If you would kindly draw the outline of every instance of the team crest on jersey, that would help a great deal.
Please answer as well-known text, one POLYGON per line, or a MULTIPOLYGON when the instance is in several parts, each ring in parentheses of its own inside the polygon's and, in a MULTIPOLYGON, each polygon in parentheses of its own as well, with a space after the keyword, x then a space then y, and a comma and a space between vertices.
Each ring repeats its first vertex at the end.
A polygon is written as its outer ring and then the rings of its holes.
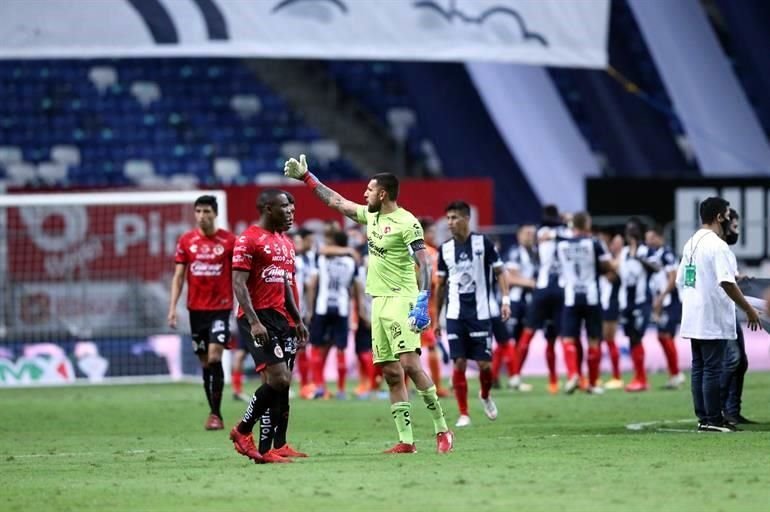
POLYGON ((402 330, 400 324, 396 322, 394 322, 393 324, 392 322, 390 329, 392 338, 395 339, 401 336, 402 332, 402 330))
POLYGON ((198 247, 196 244, 192 244, 189 249, 191 253, 196 253, 198 251, 198 247))
POLYGON ((276 345, 274 348, 274 355, 278 358, 280 359, 284 357, 284 354, 282 349, 280 346, 276 345))
POLYGON ((384 234, 389 234, 391 231, 391 227, 389 226, 385 226, 383 229, 384 234))
POLYGON ((222 245, 218 244, 216 245, 215 245, 213 250, 214 254, 218 256, 223 254, 225 249, 224 248, 222 245))
POLYGON ((461 260, 467 260, 469 258, 467 254, 468 253, 462 252, 459 257, 460 257, 461 260))

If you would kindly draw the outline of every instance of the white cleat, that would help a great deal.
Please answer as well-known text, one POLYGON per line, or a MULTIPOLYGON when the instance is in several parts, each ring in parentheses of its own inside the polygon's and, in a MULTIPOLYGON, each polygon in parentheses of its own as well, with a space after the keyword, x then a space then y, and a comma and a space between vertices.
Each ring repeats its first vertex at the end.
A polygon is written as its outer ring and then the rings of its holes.
POLYGON ((479 398, 482 403, 484 410, 486 416, 492 421, 496 419, 498 415, 498 411, 496 405, 491 397, 484 399, 479 394, 479 398))
POLYGON ((614 390, 623 389, 625 384, 623 380, 621 379, 611 379, 604 383, 604 389, 609 390, 614 390))
POLYGON ((508 381, 508 386, 509 388, 517 390, 521 392, 529 392, 533 390, 533 386, 529 384, 522 381, 520 375, 515 375, 510 377, 508 381))
POLYGON ((667 389, 679 389, 686 381, 686 376, 681 372, 671 377, 670 377, 665 387, 667 389))
POLYGON ((587 390, 589 394, 600 395, 604 394, 606 389, 600 386, 595 386, 593 387, 592 387, 587 390))
POLYGON ((564 392, 567 394, 573 394, 579 386, 579 376, 576 375, 571 378, 567 380, 564 386, 564 392))
POLYGON ((461 428, 463 427, 467 427, 471 425, 471 420, 470 416, 466 415, 461 415, 455 424, 455 427, 461 428))

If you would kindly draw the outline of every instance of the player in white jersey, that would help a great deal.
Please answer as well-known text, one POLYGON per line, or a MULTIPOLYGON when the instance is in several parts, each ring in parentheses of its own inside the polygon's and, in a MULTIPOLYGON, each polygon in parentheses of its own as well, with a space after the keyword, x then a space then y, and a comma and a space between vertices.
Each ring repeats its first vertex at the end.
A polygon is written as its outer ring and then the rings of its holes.
POLYGON ((586 212, 578 212, 573 217, 573 236, 569 238, 557 238, 556 243, 556 251, 564 284, 564 305, 561 335, 568 374, 564 389, 566 393, 571 394, 578 388, 580 379, 577 346, 580 342, 581 324, 585 326, 588 338, 588 391, 595 394, 603 393, 604 389, 597 385, 601 357, 600 344, 602 326, 599 287, 599 276, 613 269, 609 252, 604 244, 591 236, 591 216, 586 212))
POLYGON ((561 321, 564 298, 563 282, 560 276, 560 269, 555 250, 557 237, 568 238, 571 231, 564 225, 556 207, 551 204, 543 208, 543 222, 537 233, 537 242, 538 270, 531 304, 528 309, 525 327, 517 344, 520 372, 527 357, 529 345, 537 330, 543 330, 547 341, 546 354, 549 376, 548 390, 553 394, 557 393, 559 388, 556 370, 555 341, 561 329, 561 321))
MULTIPOLYGON (((361 296, 356 279, 357 265, 355 259, 348 255, 337 255, 333 256, 321 255, 317 259, 310 287, 311 293, 309 300, 313 307, 313 317, 310 329, 313 348, 312 356, 313 382, 315 390, 314 398, 328 398, 328 393, 325 386, 324 369, 327 357, 331 347, 336 347, 338 378, 337 399, 346 399, 345 385, 347 368, 345 351, 348 340, 351 299, 356 299, 361 296)), ((340 248, 347 247, 347 235, 340 231, 331 231, 325 236, 327 245, 340 248)))
MULTIPOLYGON (((612 376, 604 385, 605 389, 615 390, 624 388, 624 384, 620 370, 620 352, 615 341, 617 326, 620 315, 619 300, 620 284, 620 278, 617 271, 611 271, 599 277, 601 303, 602 307, 602 340, 607 346, 611 364, 612 376)), ((610 234, 604 234, 600 237, 608 247, 616 269, 619 268, 619 257, 624 245, 623 235, 617 234, 610 238, 610 234)))
POLYGON ((649 249, 648 261, 660 267, 658 271, 652 274, 650 278, 650 287, 653 298, 653 319, 656 324, 658 332, 658 339, 666 359, 669 373, 669 379, 665 387, 669 389, 678 389, 685 381, 685 376, 679 369, 677 348, 674 341, 674 337, 681 319, 681 304, 675 284, 676 273, 678 266, 678 261, 673 251, 664 244, 663 230, 659 227, 655 227, 645 232, 645 242, 649 249))
POLYGON ((521 336, 523 331, 527 312, 527 308, 531 301, 532 291, 535 285, 535 277, 537 266, 537 257, 535 243, 536 229, 535 225, 521 225, 517 231, 517 240, 518 244, 509 250, 505 266, 508 276, 508 282, 511 287, 509 294, 511 305, 511 317, 506 328, 511 335, 512 341, 505 343, 498 343, 493 352, 492 368, 493 382, 498 382, 500 368, 504 362, 507 367, 509 379, 508 384, 511 388, 526 392, 531 390, 532 386, 521 381, 520 374, 520 364, 515 343, 521 336))

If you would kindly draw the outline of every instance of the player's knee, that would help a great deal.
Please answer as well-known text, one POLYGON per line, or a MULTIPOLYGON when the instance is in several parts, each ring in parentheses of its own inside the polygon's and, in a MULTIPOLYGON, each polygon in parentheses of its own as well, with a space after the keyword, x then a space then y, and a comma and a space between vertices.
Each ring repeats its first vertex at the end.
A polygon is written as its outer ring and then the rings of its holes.
POLYGON ((389 364, 382 367, 383 376, 388 384, 389 385, 394 385, 399 383, 403 381, 403 372, 399 365, 393 364, 389 364))
POLYGON ((488 361, 479 361, 477 362, 480 370, 485 371, 491 369, 491 363, 488 361))
POLYGON ((454 361, 454 369, 461 372, 465 372, 467 367, 467 362, 464 358, 459 358, 454 361))

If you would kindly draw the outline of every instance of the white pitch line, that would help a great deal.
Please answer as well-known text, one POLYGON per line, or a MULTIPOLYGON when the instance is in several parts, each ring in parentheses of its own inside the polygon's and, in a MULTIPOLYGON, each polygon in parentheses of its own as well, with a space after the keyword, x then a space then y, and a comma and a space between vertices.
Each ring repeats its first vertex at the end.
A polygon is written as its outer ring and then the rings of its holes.
MULTIPOLYGON (((210 447, 208 448, 193 448, 171 449, 146 449, 124 450, 96 452, 65 452, 49 453, 27 454, 5 454, 0 456, 6 458, 34 458, 57 457, 87 457, 117 455, 136 455, 162 453, 169 453, 213 451, 220 451, 223 449, 210 447)), ((0 462, 4 462, 1 457, 0 462)))
MULTIPOLYGON (((653 426, 662 424, 681 423, 696 423, 696 420, 689 418, 688 419, 668 420, 659 420, 644 422, 632 423, 625 425, 625 429, 633 431, 641 431, 653 426)), ((666 429, 659 427, 654 430, 662 431, 691 432, 695 430, 675 429, 666 429)))

